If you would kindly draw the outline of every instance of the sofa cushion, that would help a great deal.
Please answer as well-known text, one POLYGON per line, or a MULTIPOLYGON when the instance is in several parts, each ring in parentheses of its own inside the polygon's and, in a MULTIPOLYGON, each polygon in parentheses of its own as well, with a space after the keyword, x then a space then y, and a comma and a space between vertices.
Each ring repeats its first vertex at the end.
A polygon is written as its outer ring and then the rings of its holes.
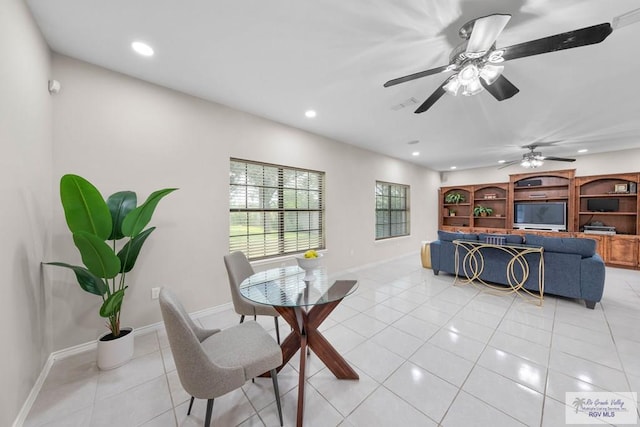
POLYGON ((534 235, 527 234, 525 237, 526 244, 543 247, 545 251, 552 252, 572 254, 578 254, 583 258, 590 257, 595 254, 596 244, 595 240, 583 238, 559 238, 534 235))
POLYGON ((481 242, 486 242, 486 237, 501 237, 505 238, 505 244, 522 244, 524 240, 521 235, 509 234, 496 234, 480 233, 477 239, 481 242))
POLYGON ((471 233, 454 232, 450 232, 438 230, 438 236, 439 240, 444 241, 448 241, 450 242, 456 240, 478 240, 478 235, 471 233))

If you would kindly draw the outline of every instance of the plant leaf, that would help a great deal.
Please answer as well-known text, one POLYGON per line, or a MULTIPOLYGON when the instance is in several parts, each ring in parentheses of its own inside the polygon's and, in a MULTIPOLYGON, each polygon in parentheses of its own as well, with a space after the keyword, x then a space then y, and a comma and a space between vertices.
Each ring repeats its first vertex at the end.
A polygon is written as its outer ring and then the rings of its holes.
POLYGON ((102 279, 98 277, 85 268, 80 266, 76 266, 59 262, 50 262, 44 264, 68 268, 73 270, 75 274, 80 287, 87 292, 100 296, 104 295, 107 292, 108 288, 102 279))
POLYGON ((136 193, 131 191, 122 191, 112 194, 106 201, 108 207, 111 215, 113 224, 111 234, 108 238, 108 240, 118 240, 124 237, 122 230, 122 223, 127 214, 136 208, 137 200, 136 193))
POLYGON ((134 266, 142 246, 146 239, 155 229, 155 227, 151 227, 130 240, 118 253, 117 255, 121 262, 122 267, 120 272, 129 272, 134 266))
POLYGON ((102 305, 100 309, 100 316, 104 318, 113 316, 119 312, 124 298, 125 292, 126 287, 111 294, 105 301, 102 305))
POLYGON ((77 175, 67 174, 62 177, 60 183, 60 194, 67 224, 72 234, 81 231, 91 233, 99 237, 105 241, 111 233, 112 223, 111 215, 108 207, 99 191, 87 180, 77 175))
POLYGON ((87 269, 95 275, 101 278, 114 278, 120 271, 121 264, 119 259, 109 245, 98 237, 88 232, 81 231, 73 234, 74 243, 80 252, 83 262, 87 269))
POLYGON ((122 231, 125 236, 135 237, 137 235, 143 230, 150 221, 156 207, 159 202, 163 197, 178 189, 176 188, 169 188, 156 191, 151 194, 143 204, 132 211, 126 216, 122 224, 122 231))

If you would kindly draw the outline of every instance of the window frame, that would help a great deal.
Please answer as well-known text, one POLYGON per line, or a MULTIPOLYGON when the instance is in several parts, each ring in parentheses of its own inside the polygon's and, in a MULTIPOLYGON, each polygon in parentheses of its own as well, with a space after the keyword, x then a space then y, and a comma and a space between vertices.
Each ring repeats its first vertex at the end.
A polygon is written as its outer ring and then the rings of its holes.
POLYGON ((298 254, 310 249, 321 250, 326 249, 325 204, 325 191, 326 173, 321 171, 230 157, 229 165, 229 251, 241 250, 251 260, 262 260, 298 254), (262 168, 262 181, 258 183, 250 183, 250 168, 262 168), (245 168, 244 175, 239 175, 245 182, 234 181, 234 163, 241 164, 245 168), (251 228, 256 226, 255 217, 261 218, 262 233, 251 233, 251 228), (239 208, 238 203, 242 195, 233 192, 244 188, 245 205, 239 208), (234 217, 237 213, 246 215, 246 220, 240 225, 234 217), (246 233, 234 233, 234 227, 246 227, 246 233), (249 202, 251 193, 258 201, 258 206, 249 202), (306 174, 306 185, 298 186, 301 182, 305 182, 306 174), (285 206, 293 202, 295 207, 285 206), (273 205, 277 198, 277 207, 273 205), (308 232, 306 243, 304 236, 308 232), (270 194, 269 200, 264 196, 270 194), (270 178, 270 184, 265 183, 270 178))
POLYGON ((375 185, 375 240, 377 241, 401 237, 410 236, 411 232, 410 207, 410 185, 376 180, 375 185), (399 198, 404 200, 404 208, 393 208, 392 198, 399 198), (401 234, 394 234, 394 225, 401 225, 404 224, 404 232, 401 234), (388 234, 380 236, 378 231, 380 226, 388 225, 388 234), (394 217, 398 217, 393 214, 399 212, 403 214, 405 220, 400 222, 394 221, 394 217), (378 189, 380 185, 388 186, 386 194, 379 194, 378 189), (394 187, 402 190, 403 196, 396 196, 392 195, 394 187), (380 223, 379 220, 382 212, 386 213, 386 222, 380 223), (385 203, 381 203, 380 197, 385 197, 389 200, 384 208, 385 203))

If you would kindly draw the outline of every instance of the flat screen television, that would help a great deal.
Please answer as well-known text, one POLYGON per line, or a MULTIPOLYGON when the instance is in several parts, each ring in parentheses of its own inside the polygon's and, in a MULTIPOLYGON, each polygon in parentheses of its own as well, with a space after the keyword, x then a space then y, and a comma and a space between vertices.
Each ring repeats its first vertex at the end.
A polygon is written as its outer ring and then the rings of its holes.
POLYGON ((609 198, 605 199, 587 199, 587 207, 588 211, 597 212, 615 212, 619 210, 619 199, 615 198, 609 198))
POLYGON ((514 228, 521 229, 532 229, 558 231, 562 231, 567 229, 567 204, 564 202, 524 202, 520 203, 516 202, 514 205, 514 228))

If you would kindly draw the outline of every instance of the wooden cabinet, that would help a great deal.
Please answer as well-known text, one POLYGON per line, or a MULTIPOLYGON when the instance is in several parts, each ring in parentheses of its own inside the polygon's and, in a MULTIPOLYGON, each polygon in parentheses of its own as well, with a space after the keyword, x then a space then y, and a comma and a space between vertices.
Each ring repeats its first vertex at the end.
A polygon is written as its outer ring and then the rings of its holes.
POLYGON ((468 231, 471 226, 472 216, 472 208, 473 190, 472 186, 460 186, 456 187, 442 187, 439 192, 440 207, 439 208, 439 224, 441 229, 454 231, 455 230, 461 230, 468 231), (462 195, 462 200, 457 203, 447 203, 447 196, 455 193, 462 195))
POLYGON ((605 226, 614 227, 616 235, 638 235, 638 197, 637 193, 638 173, 631 174, 601 175, 576 178, 575 183, 577 196, 575 202, 575 207, 577 214, 574 218, 574 228, 581 231, 587 226, 605 226))
POLYGON ((505 229, 508 225, 508 212, 509 210, 507 205, 508 183, 499 183, 495 184, 489 184, 473 186, 473 209, 479 206, 491 209, 491 213, 484 216, 474 214, 472 222, 474 229, 482 228, 484 232, 488 232, 505 229))
POLYGON ((597 242, 596 250, 608 266, 640 269, 640 198, 637 191, 640 184, 640 173, 630 173, 575 177, 575 170, 526 173, 511 175, 509 183, 501 183, 444 187, 439 190, 439 229, 452 231, 525 234, 530 233, 558 237, 572 237, 591 238, 597 242), (531 202, 565 202, 567 207, 567 232, 548 232, 540 230, 514 230, 514 204, 531 202), (592 229, 585 232, 584 227, 600 224, 615 227, 615 234, 594 234, 592 229), (478 205, 491 208, 494 212, 489 216, 475 216, 473 210, 478 205), (465 199, 459 203, 446 203, 446 196, 451 193, 461 193, 465 199))
POLYGON ((639 266, 638 261, 638 236, 632 236, 617 235, 613 236, 605 236, 608 242, 605 253, 605 261, 608 265, 615 266, 636 268, 639 266))
POLYGON ((494 232, 502 230, 508 227, 508 214, 509 210, 508 199, 508 183, 495 183, 471 186, 441 187, 439 197, 440 202, 439 217, 439 225, 441 229, 451 231, 469 231, 494 232), (478 206, 490 208, 492 212, 486 216, 474 215, 474 208, 478 206), (458 203, 447 203, 447 196, 454 193, 461 194, 464 199, 458 203))
POLYGON ((521 204, 547 202, 560 202, 566 204, 566 227, 565 231, 573 231, 574 202, 572 203, 574 191, 574 183, 575 169, 567 170, 518 174, 510 175, 509 198, 512 202, 510 206, 509 218, 516 219, 515 210, 516 204, 521 204))

